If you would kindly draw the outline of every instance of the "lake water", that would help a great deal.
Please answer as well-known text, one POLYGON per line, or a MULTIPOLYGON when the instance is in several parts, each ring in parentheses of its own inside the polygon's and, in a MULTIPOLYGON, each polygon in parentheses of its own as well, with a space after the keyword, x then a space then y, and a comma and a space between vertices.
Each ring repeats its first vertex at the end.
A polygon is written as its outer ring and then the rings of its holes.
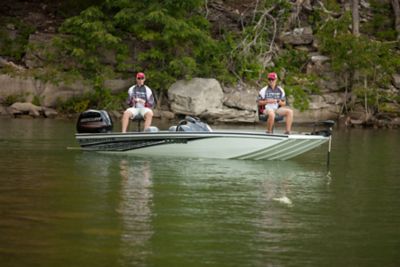
POLYGON ((326 166, 326 145, 290 161, 251 161, 167 158, 140 158, 100 154, 65 149, 77 145, 74 139, 75 123, 60 120, 0 119, 0 266, 179 266, 400 266, 400 130, 379 130, 335 129, 329 171, 326 166))

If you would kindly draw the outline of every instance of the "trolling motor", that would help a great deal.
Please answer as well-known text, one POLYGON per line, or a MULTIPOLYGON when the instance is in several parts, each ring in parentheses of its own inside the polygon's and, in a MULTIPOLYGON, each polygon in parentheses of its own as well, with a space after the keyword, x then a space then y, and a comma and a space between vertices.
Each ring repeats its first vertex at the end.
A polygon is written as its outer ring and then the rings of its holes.
POLYGON ((186 116, 185 119, 180 121, 177 126, 172 126, 170 127, 170 131, 174 131, 195 132, 211 132, 212 130, 210 126, 206 123, 202 122, 199 118, 196 117, 186 116))
POLYGON ((112 120, 107 111, 103 110, 97 110, 91 109, 83 112, 80 115, 77 122, 76 129, 78 133, 104 133, 111 132, 113 128, 113 124, 112 120))
POLYGON ((313 130, 311 133, 311 135, 321 135, 327 137, 329 137, 328 151, 327 154, 327 167, 329 171, 330 163, 330 155, 332 143, 332 133, 333 127, 335 123, 333 120, 327 120, 325 121, 315 122, 314 125, 313 130), (319 129, 317 128, 318 126, 319 128, 319 129), (323 129, 320 128, 322 127, 323 129))

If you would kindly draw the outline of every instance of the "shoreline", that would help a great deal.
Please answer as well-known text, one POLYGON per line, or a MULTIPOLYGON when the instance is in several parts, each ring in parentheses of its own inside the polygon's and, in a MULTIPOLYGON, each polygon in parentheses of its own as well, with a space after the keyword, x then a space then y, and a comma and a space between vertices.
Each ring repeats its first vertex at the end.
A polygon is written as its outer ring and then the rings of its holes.
MULTIPOLYGON (((386 129, 391 130, 395 130, 400 129, 400 118, 395 118, 397 119, 395 123, 391 123, 386 121, 377 120, 375 123, 371 122, 367 123, 363 122, 352 122, 347 118, 342 118, 336 119, 334 128, 340 129, 344 128, 349 129, 365 129, 384 130, 386 129)), ((47 117, 43 116, 34 116, 27 114, 21 114, 17 115, 9 114, 0 114, 0 120, 51 120, 68 121, 76 123, 80 113, 75 113, 73 114, 59 114, 47 117)), ((254 126, 263 127, 265 124, 265 122, 247 122, 249 123, 239 121, 235 122, 234 121, 228 122, 220 122, 216 121, 212 122, 208 122, 203 119, 207 123, 212 126, 221 126, 225 125, 230 127, 233 126, 238 126, 242 127, 247 126, 254 126)), ((172 125, 178 123, 182 118, 176 116, 172 119, 165 119, 158 117, 153 117, 153 125, 172 125)), ((297 122, 293 121, 293 127, 312 127, 316 121, 312 122, 297 122)), ((115 126, 120 124, 120 120, 121 116, 114 116, 110 114, 115 126)), ((284 127, 284 122, 278 122, 277 125, 278 128, 284 127)), ((130 121, 131 128, 136 128, 135 122, 130 121)))

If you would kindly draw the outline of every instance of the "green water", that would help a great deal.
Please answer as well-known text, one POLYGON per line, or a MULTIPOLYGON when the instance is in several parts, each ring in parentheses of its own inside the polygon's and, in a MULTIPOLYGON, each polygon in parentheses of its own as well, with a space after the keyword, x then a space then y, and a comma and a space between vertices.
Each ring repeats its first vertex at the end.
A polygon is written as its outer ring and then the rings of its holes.
POLYGON ((329 172, 326 167, 326 146, 289 161, 274 162, 165 158, 139 158, 123 156, 111 156, 65 149, 74 145, 74 122, 51 120, 0 119, 0 266, 188 266, 400 266, 400 234, 400 130, 335 130, 329 172))

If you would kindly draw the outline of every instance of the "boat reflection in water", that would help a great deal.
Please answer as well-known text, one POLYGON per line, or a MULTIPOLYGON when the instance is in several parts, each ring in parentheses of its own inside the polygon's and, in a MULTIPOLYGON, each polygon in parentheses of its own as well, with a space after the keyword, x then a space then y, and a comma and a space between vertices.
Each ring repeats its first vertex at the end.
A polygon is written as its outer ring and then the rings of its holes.
POLYGON ((230 160, 194 159, 155 157, 147 159, 140 157, 108 155, 93 153, 79 153, 90 158, 91 167, 98 180, 105 179, 110 186, 114 183, 115 189, 115 210, 117 214, 118 222, 114 227, 120 227, 119 246, 119 261, 137 266, 160 266, 168 257, 173 263, 185 265, 207 258, 222 264, 232 258, 247 257, 254 254, 254 246, 243 247, 243 244, 257 244, 258 249, 263 250, 284 240, 288 236, 273 233, 289 227, 305 227, 293 210, 311 201, 318 201, 315 192, 323 192, 326 188, 327 177, 323 167, 319 170, 310 170, 293 161, 252 161, 230 160), (218 250, 210 249, 218 243, 218 250))

